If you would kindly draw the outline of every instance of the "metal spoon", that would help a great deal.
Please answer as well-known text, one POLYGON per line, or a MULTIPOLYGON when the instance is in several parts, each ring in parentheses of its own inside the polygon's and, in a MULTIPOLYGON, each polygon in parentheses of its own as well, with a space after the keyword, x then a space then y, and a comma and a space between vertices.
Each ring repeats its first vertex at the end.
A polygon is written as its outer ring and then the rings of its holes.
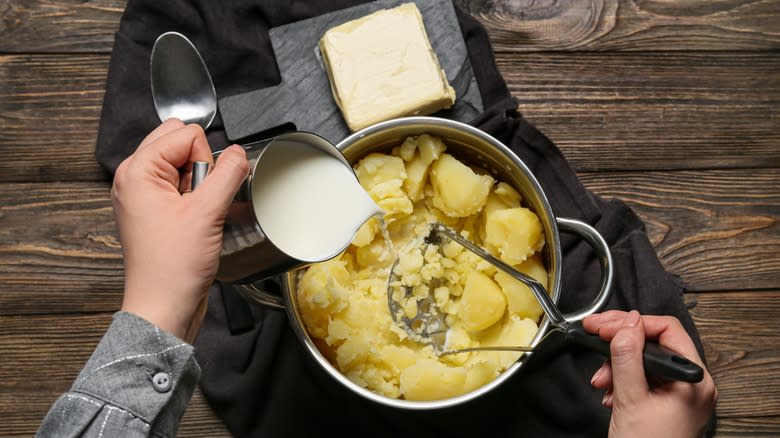
MULTIPOLYGON (((567 342, 598 352, 607 357, 611 355, 609 342, 603 340, 597 335, 586 333, 581 322, 567 320, 547 293, 543 285, 536 280, 520 272, 454 231, 440 223, 433 223, 423 242, 425 246, 422 250, 423 255, 428 246, 432 245, 440 252, 444 239, 450 239, 512 277, 528 286, 555 330, 563 333, 567 342)), ((401 277, 394 272, 398 263, 397 259, 391 271, 388 287, 388 303, 391 315, 395 322, 405 329, 412 339, 433 346, 438 355, 453 354, 469 351, 494 350, 523 352, 533 350, 525 346, 481 347, 448 351, 444 350, 447 327, 445 317, 435 304, 431 290, 425 298, 417 300, 418 313, 412 319, 404 315, 403 308, 404 301, 415 298, 410 287, 404 286, 401 277)), ((695 363, 651 341, 647 341, 644 348, 643 359, 645 370, 647 375, 667 380, 676 380, 690 382, 700 382, 703 377, 703 370, 695 363)))
POLYGON ((204 61, 197 49, 188 38, 178 32, 167 32, 160 35, 155 42, 151 53, 150 70, 152 94, 156 111, 162 122, 174 116, 186 123, 196 123, 207 129, 214 119, 217 111, 217 100, 215 88, 204 61))

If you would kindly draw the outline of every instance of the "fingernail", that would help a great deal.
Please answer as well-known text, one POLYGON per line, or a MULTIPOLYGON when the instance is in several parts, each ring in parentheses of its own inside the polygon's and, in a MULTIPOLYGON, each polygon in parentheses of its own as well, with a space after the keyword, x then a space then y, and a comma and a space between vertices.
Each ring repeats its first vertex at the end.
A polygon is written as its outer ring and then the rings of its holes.
POLYGON ((623 325, 627 327, 634 327, 638 325, 640 316, 638 312, 636 310, 632 310, 625 317, 623 325))
POLYGON ((604 371, 604 366, 602 365, 593 376, 590 382, 592 384, 593 384, 603 375, 604 371))
POLYGON ((602 405, 607 406, 611 403, 613 396, 614 395, 610 392, 606 392, 602 400, 602 405))

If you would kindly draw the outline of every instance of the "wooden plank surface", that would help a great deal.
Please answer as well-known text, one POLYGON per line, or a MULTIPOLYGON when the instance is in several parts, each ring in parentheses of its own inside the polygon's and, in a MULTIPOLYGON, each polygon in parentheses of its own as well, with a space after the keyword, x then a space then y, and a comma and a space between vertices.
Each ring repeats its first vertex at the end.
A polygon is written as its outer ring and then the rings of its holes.
MULTIPOLYGON (((741 171, 704 171, 583 174, 582 178, 587 187, 607 198, 616 197, 624 200, 641 215, 663 264, 694 290, 754 289, 774 287, 780 283, 780 229, 777 222, 780 212, 780 169, 758 169, 746 175, 741 171)), ((0 184, 0 315, 66 312, 101 311, 117 307, 123 286, 121 252, 112 216, 108 183, 20 184, 0 184)))
POLYGON ((769 416, 771 417, 749 418, 736 418, 738 419, 726 418, 720 419, 718 423, 716 437, 721 438, 733 437, 736 438, 761 437, 776 437, 780 427, 780 416, 769 416))
POLYGON ((754 169, 749 172, 734 170, 663 172, 590 173, 581 175, 581 179, 590 190, 604 197, 622 199, 638 213, 647 227, 649 237, 666 269, 679 276, 690 289, 698 291, 733 289, 753 289, 775 287, 780 281, 780 190, 780 169, 754 169))
POLYGON ((98 311, 118 308, 123 288, 123 269, 120 245, 109 198, 110 187, 108 183, 94 183, 20 184, 0 185, 0 270, 0 313, 6 315, 30 313, 52 313, 98 311))
POLYGON ((114 32, 118 30, 120 19, 126 4, 126 0, 63 0, 54 2, 43 0, 4 0, 0 5, 0 52, 60 52, 97 52, 110 53, 113 44, 114 32))
POLYGON ((780 119, 780 54, 734 53, 667 53, 632 54, 498 54, 497 64, 512 93, 519 101, 519 110, 555 142, 578 171, 592 171, 756 167, 779 167, 780 119))
MULTIPOLYGON (((535 51, 610 50, 614 51, 719 50, 771 50, 780 47, 776 18, 780 12, 780 4, 775 0, 695 0, 683 2, 624 0, 568 0, 543 2, 531 0, 456 0, 456 4, 477 17, 488 30, 496 51, 535 51)), ((0 6, 0 52, 78 52, 109 53, 125 4, 124 0, 65 0, 54 2, 39 0, 5 0, 0 6)))
POLYGON ((98 125, 105 87, 109 56, 63 56, 15 55, 11 56, 0 56, 0 145, 0 181, 104 180, 108 178, 96 161, 94 156, 98 125))
MULTIPOLYGON (((589 189, 602 196, 623 198, 642 218, 662 263, 694 292, 686 294, 720 392, 718 437, 780 436, 780 360, 778 347, 780 288, 780 128, 780 0, 567 0, 543 2, 531 0, 454 0, 486 26, 495 50, 498 66, 520 104, 520 111, 560 146, 589 189)), ((0 436, 31 436, 56 395, 67 389, 96 344, 121 300, 123 264, 108 197, 110 179, 94 160, 95 141, 110 52, 126 0, 8 0, 0 3, 0 352, 0 436)), ((181 425, 180 436, 230 436, 200 394, 196 393, 181 425)))
MULTIPOLYGON (((679 54, 541 54, 498 55, 498 65, 520 103, 520 111, 558 144, 575 169, 582 171, 606 171, 648 169, 779 167, 780 159, 777 149, 780 142, 780 54, 730 53, 683 53, 679 54)), ((104 181, 107 177, 94 158, 97 129, 109 59, 107 55, 56 56, 52 55, 15 55, 0 57, 0 181, 104 181)))
MULTIPOLYGON (((771 291, 687 294, 687 302, 697 302, 691 312, 700 331, 709 363, 720 392, 719 417, 754 423, 755 430, 761 430, 760 418, 780 416, 780 405, 770 401, 780 399, 780 351, 776 347, 780 342, 780 320, 776 316, 780 310, 780 290, 771 291), (754 400, 767 400, 759 404, 754 400)), ((69 387, 110 322, 111 313, 75 315, 0 316, 0 350, 4 353, 0 364, 0 418, 0 436, 30 436, 58 395, 69 387), (18 400, 25 400, 25 409, 18 409, 18 400), (47 376, 43 378, 31 378, 31 376, 47 376)), ((198 393, 182 421, 182 436, 209 436, 213 433, 225 433, 221 424, 198 393)))
POLYGON ((780 9, 780 4, 775 0, 691 0, 678 2, 661 0, 563 0, 559 1, 507 0, 484 1, 480 0, 460 0, 460 4, 468 11, 478 17, 488 30, 496 51, 571 51, 594 50, 629 51, 726 50, 771 50, 780 46, 780 35, 776 22, 780 9))
POLYGON ((705 356, 719 392, 718 417, 749 417, 780 416, 780 382, 774 376, 780 375, 780 335, 777 331, 780 326, 780 320, 777 316, 780 309, 780 290, 748 292, 737 291, 722 293, 686 293, 686 301, 697 304, 690 310, 705 345, 705 356))

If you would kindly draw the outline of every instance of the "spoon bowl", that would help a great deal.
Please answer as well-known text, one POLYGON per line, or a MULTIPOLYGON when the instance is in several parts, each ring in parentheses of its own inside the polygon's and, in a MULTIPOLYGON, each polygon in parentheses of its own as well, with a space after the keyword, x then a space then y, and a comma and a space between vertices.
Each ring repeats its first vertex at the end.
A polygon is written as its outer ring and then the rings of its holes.
POLYGON ((193 43, 185 36, 177 32, 167 32, 160 35, 155 42, 151 54, 150 69, 152 94, 156 111, 162 122, 174 116, 187 124, 196 123, 206 129, 212 124, 217 111, 217 100, 215 88, 210 75, 203 59, 193 43))

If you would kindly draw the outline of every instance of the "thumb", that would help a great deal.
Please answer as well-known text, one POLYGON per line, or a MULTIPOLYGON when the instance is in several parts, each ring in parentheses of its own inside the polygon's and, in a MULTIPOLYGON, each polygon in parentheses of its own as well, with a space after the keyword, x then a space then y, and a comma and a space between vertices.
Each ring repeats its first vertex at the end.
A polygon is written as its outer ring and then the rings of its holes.
POLYGON ((223 218, 232 202, 234 196, 241 184, 248 174, 249 166, 244 149, 236 145, 232 145, 224 150, 219 156, 215 164, 214 169, 192 194, 192 197, 199 198, 198 204, 208 206, 210 212, 214 213, 218 218, 223 218))
POLYGON ((643 323, 638 312, 634 310, 627 314, 620 328, 610 343, 611 355, 611 364, 613 376, 613 390, 615 407, 629 405, 635 403, 647 396, 649 390, 643 364, 643 352, 645 337, 643 323))

